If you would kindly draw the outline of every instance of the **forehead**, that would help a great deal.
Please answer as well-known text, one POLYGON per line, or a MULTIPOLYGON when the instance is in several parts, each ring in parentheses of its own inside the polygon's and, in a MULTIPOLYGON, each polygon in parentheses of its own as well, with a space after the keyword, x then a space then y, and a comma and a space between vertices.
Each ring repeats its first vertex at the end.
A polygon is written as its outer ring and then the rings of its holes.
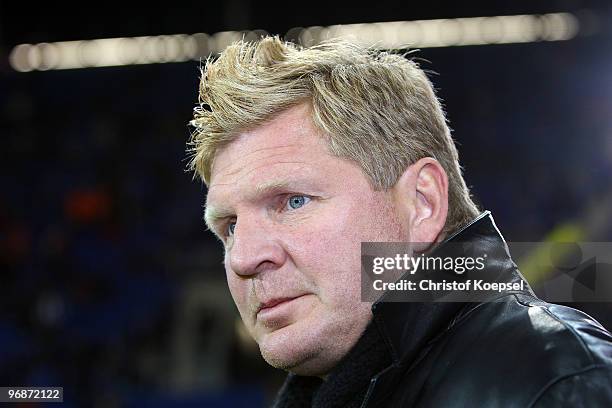
POLYGON ((284 183, 291 179, 312 178, 332 170, 341 160, 331 155, 327 149, 326 143, 312 123, 308 106, 304 104, 291 108, 277 116, 269 122, 252 130, 242 133, 231 143, 219 150, 213 162, 208 197, 209 202, 216 199, 225 192, 232 193, 261 189, 262 184, 284 183))

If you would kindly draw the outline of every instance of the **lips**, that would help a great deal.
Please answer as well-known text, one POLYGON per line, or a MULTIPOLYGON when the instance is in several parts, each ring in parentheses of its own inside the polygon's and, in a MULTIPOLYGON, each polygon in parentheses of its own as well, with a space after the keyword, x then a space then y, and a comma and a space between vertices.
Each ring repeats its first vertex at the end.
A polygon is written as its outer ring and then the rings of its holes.
POLYGON ((272 308, 282 303, 290 301, 297 298, 301 296, 302 295, 299 296, 291 297, 273 298, 267 301, 260 303, 259 307, 257 312, 259 313, 259 311, 272 308))

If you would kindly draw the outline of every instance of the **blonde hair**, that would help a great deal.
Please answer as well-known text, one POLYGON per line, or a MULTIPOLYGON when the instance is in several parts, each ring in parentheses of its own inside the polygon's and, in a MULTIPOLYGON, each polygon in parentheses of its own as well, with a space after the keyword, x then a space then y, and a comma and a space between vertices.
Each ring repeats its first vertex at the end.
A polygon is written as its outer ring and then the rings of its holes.
POLYGON ((310 103, 313 123, 325 134, 331 154, 354 161, 360 165, 376 190, 387 190, 394 185, 409 165, 424 157, 432 157, 439 161, 449 177, 449 212, 444 232, 453 232, 479 214, 463 179, 457 151, 441 106, 427 77, 417 64, 401 55, 364 48, 335 39, 307 49, 282 41, 277 37, 266 37, 256 42, 239 41, 226 48, 216 60, 208 60, 202 73, 199 91, 199 105, 194 109, 193 129, 189 150, 192 155, 190 165, 205 183, 209 183, 212 163, 218 149, 229 143, 242 131, 261 125, 282 111, 305 101, 310 103))

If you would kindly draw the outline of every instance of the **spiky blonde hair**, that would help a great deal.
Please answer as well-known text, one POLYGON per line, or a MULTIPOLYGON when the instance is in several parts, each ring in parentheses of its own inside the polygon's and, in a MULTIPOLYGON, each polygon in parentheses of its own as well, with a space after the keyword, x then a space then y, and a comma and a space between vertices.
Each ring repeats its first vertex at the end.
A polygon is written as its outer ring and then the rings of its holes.
POLYGON ((241 132, 261 125, 282 111, 303 102, 308 102, 312 108, 312 121, 326 138, 331 153, 359 164, 376 190, 390 189, 409 165, 424 157, 433 157, 441 163, 449 178, 449 212, 444 232, 452 232, 475 217, 479 212, 462 177, 457 150, 451 136, 442 108, 426 75, 415 62, 397 54, 377 51, 339 40, 331 40, 310 48, 305 48, 282 41, 277 37, 266 37, 256 42, 239 41, 226 48, 216 60, 208 60, 202 72, 199 90, 199 105, 194 109, 193 130, 189 150, 191 154, 190 168, 208 185, 212 163, 217 151, 232 141, 241 132))

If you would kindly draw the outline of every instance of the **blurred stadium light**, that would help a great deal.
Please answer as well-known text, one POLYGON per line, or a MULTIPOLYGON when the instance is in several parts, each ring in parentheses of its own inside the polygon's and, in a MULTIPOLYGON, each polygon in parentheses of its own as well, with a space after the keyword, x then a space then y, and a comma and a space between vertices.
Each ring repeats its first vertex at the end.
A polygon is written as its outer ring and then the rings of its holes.
MULTIPOLYGON (((521 15, 425 20, 339 25, 324 27, 291 28, 284 37, 310 47, 330 38, 348 38, 364 45, 387 49, 445 47, 475 45, 522 43, 542 41, 559 41, 568 40, 576 36, 580 29, 578 17, 570 13, 551 13, 539 15, 521 15)), ((20 72, 163 63, 196 60, 221 51, 232 42, 240 39, 253 40, 267 33, 263 30, 248 31, 225 31, 210 35, 204 33, 118 38, 17 45, 11 51, 9 57, 11 67, 20 72)))

